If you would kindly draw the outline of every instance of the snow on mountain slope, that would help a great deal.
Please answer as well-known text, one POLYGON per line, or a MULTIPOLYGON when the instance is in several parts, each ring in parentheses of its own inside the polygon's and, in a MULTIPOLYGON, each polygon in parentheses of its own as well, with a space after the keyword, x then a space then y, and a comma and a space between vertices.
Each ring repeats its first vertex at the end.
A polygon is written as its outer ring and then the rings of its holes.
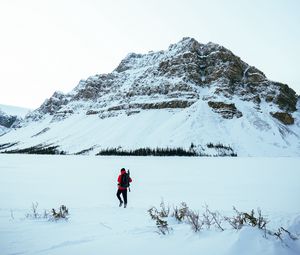
POLYGON ((129 54, 112 73, 92 76, 86 80, 82 80, 69 94, 56 92, 37 109, 28 115, 19 128, 0 138, 0 150, 15 151, 31 147, 46 148, 52 146, 67 153, 76 153, 85 152, 94 154, 103 149, 110 148, 135 149, 147 147, 175 148, 182 147, 189 151, 193 143, 193 149, 202 154, 216 155, 216 148, 210 148, 208 144, 222 144, 230 147, 240 156, 257 156, 270 155, 285 156, 300 155, 300 125, 299 98, 293 90, 286 85, 268 80, 262 72, 244 62, 227 49, 219 45, 211 43, 201 44, 191 38, 185 38, 179 42, 170 46, 166 51, 153 52, 146 54, 129 54))
POLYGON ((28 114, 30 110, 26 108, 19 107, 13 106, 4 105, 0 104, 0 135, 1 135, 8 132, 9 131, 11 127, 17 126, 17 125, 21 120, 23 118, 28 114))

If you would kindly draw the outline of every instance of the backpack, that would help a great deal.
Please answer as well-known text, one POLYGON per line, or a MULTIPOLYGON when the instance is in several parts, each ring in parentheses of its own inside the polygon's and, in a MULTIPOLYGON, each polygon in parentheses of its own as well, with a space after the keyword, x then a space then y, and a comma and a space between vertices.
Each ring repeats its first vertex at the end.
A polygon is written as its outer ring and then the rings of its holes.
POLYGON ((120 186, 124 188, 128 188, 130 186, 129 181, 129 177, 128 173, 125 173, 121 175, 121 181, 120 186))

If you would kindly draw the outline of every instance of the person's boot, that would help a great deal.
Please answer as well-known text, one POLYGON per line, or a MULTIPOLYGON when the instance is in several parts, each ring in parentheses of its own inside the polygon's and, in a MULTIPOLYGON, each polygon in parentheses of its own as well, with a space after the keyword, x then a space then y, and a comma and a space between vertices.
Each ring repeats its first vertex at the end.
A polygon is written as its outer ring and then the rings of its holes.
POLYGON ((127 206, 126 202, 124 205, 124 208, 128 207, 127 206))
POLYGON ((122 206, 123 202, 124 201, 120 201, 119 206, 120 208, 122 206))

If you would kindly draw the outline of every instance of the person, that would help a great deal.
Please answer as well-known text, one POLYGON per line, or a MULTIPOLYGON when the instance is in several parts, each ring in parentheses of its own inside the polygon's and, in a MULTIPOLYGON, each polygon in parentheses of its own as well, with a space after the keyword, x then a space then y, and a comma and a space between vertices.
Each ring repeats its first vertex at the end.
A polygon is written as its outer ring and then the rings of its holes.
POLYGON ((120 172, 121 172, 119 176, 118 177, 118 183, 117 198, 118 198, 120 203, 119 202, 119 206, 120 208, 123 204, 124 202, 124 208, 128 207, 127 206, 127 188, 129 187, 129 183, 133 181, 132 180, 128 175, 126 172, 125 168, 122 168, 120 172), (125 176, 123 175, 127 175, 129 177, 127 183, 128 184, 124 183, 124 179, 126 180, 125 176), (122 193, 123 200, 121 199, 121 195, 122 193), (122 184, 122 180, 123 178, 123 182, 122 184))

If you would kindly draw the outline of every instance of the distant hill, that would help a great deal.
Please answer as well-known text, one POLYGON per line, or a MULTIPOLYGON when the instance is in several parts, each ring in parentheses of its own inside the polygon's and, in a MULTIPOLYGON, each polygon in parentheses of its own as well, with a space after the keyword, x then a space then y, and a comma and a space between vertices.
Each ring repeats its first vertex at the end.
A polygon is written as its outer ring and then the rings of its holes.
POLYGON ((5 105, 0 104, 0 135, 2 135, 7 132, 12 128, 18 125, 21 121, 30 111, 29 109, 20 107, 5 105))

